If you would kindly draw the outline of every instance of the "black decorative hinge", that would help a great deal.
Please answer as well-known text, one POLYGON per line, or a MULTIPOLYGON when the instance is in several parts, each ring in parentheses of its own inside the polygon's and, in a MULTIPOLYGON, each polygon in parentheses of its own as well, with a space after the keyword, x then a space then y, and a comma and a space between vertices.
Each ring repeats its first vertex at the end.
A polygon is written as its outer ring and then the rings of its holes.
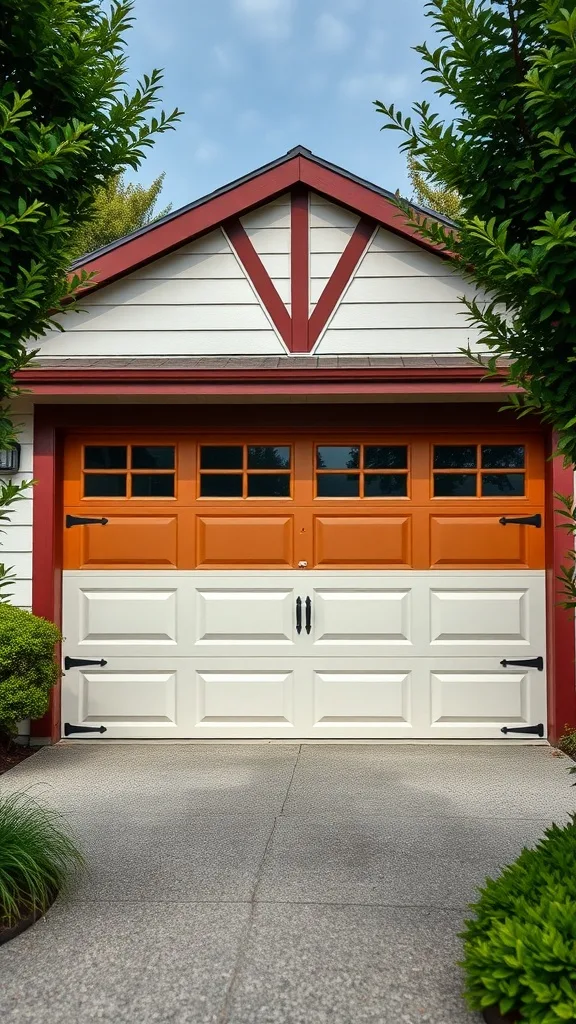
POLYGON ((103 726, 97 727, 90 727, 77 725, 73 725, 69 723, 64 723, 64 733, 66 737, 74 733, 98 733, 103 734, 108 730, 103 726))
POLYGON ((501 731, 503 734, 516 733, 535 735, 541 738, 544 736, 544 727, 542 723, 538 724, 538 725, 522 727, 502 727, 501 731))
POLYGON ((537 669, 539 671, 543 671, 544 665, 543 657, 540 656, 535 658, 524 660, 514 660, 504 659, 499 663, 504 667, 513 666, 517 666, 537 669))
POLYGON ((74 526, 98 524, 104 526, 108 523, 108 518, 95 518, 79 517, 67 514, 65 522, 66 528, 69 528, 74 526))
POLYGON ((499 519, 499 523, 504 526, 510 524, 514 524, 530 526, 541 528, 542 524, 542 518, 540 513, 531 516, 521 517, 508 517, 504 516, 499 519))
POLYGON ((73 667, 97 665, 103 667, 108 663, 105 659, 93 660, 81 658, 74 658, 66 656, 64 660, 64 667, 66 671, 73 667))

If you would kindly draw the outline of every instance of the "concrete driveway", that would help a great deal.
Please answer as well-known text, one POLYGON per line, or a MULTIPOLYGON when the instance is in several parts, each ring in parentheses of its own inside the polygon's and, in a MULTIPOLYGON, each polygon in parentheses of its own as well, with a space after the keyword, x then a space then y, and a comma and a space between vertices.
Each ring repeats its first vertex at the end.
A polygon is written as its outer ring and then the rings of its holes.
POLYGON ((0 949, 0 1018, 4 1024, 78 1022, 206 1024, 463 1024, 480 1019, 462 1003, 458 932, 476 886, 537 839, 552 820, 563 822, 576 803, 565 759, 546 746, 181 744, 77 744, 43 750, 0 780, 0 790, 26 789, 67 813, 87 855, 89 870, 35 927, 0 949))

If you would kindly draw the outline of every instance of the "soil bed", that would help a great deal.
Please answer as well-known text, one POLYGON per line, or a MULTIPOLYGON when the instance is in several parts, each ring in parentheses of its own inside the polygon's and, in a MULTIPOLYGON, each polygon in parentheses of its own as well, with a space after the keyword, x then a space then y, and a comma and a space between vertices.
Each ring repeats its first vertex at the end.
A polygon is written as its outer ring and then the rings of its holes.
POLYGON ((23 746, 12 743, 7 745, 0 741, 0 775, 8 771, 27 758, 37 752, 37 748, 27 746, 23 746))

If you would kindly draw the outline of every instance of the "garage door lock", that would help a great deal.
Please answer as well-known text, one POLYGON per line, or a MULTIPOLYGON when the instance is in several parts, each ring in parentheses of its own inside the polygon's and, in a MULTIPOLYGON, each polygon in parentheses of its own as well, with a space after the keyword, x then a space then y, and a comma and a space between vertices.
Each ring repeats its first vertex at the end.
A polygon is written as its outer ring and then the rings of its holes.
POLYGON ((105 726, 96 727, 90 727, 70 724, 66 722, 64 725, 64 734, 66 737, 74 733, 97 733, 104 734, 107 730, 105 726))
POLYGON ((542 723, 538 724, 538 725, 522 727, 502 727, 501 732, 504 734, 513 733, 517 733, 533 735, 543 738, 544 734, 544 727, 542 723))

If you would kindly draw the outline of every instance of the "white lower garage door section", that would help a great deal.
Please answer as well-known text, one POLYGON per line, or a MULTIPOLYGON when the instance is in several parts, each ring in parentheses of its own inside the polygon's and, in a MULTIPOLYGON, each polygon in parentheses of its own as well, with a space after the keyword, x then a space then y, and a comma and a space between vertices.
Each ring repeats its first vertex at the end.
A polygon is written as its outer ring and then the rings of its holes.
POLYGON ((501 663, 545 658, 545 603, 543 570, 513 572, 297 572, 130 572, 68 571, 64 573, 64 656, 105 664, 72 665, 63 675, 63 723, 106 728, 106 738, 502 738, 501 728, 546 723, 545 672, 531 665, 501 663))

